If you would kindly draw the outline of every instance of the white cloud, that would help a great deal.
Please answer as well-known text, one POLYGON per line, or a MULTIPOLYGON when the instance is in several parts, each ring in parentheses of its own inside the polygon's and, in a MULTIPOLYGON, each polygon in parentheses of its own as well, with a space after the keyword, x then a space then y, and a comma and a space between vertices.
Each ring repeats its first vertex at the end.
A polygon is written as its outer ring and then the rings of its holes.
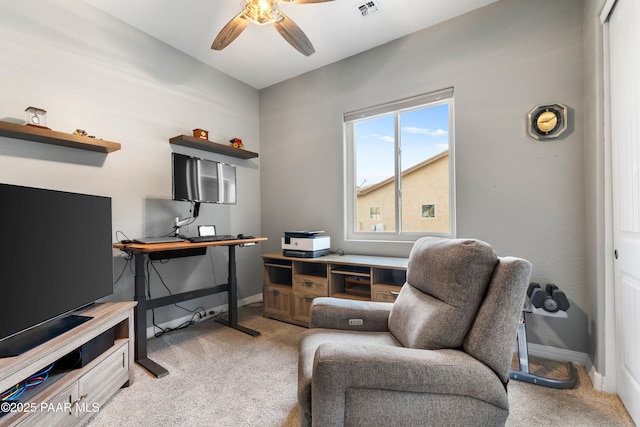
POLYGON ((393 136, 387 136, 375 134, 369 134, 371 135, 362 136, 363 139, 374 138, 378 139, 385 142, 394 142, 395 140, 393 136))
POLYGON ((449 134, 446 130, 441 129, 431 130, 427 128, 411 127, 404 127, 401 129, 405 132, 413 134, 427 135, 433 137, 437 137, 449 134))

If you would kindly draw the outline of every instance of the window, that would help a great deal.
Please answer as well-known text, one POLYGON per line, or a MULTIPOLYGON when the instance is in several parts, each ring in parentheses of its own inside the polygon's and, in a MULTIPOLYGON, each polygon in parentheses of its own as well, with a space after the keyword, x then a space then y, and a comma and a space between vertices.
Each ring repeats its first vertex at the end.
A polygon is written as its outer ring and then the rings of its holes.
POLYGON ((431 204, 427 204, 429 205, 422 205, 422 213, 421 217, 424 218, 435 218, 435 205, 431 204))
POLYGON ((453 88, 344 114, 346 154, 346 213, 347 235, 348 239, 369 240, 412 240, 425 235, 455 236, 455 231, 453 123, 453 88))
POLYGON ((369 219, 375 220, 379 220, 381 217, 380 211, 380 207, 370 207, 369 212, 369 219))

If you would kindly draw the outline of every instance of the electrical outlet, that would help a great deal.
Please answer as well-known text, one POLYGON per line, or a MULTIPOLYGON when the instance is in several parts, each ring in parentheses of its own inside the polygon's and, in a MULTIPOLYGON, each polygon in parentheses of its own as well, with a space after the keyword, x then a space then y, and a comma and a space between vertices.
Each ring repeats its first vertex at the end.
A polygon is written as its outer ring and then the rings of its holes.
POLYGON ((349 319, 349 325, 354 326, 358 326, 363 325, 363 319, 349 319))

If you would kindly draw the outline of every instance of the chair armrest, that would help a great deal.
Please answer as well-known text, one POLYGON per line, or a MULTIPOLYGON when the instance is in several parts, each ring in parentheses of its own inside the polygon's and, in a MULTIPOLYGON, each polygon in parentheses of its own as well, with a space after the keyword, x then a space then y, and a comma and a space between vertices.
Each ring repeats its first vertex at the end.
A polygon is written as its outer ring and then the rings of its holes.
POLYGON ((312 420, 319 425, 330 425, 331 420, 343 420, 345 416, 346 390, 369 389, 414 393, 426 393, 442 395, 452 395, 480 400, 504 409, 508 409, 508 399, 504 385, 493 371, 481 362, 460 350, 426 350, 376 345, 356 345, 347 347, 332 343, 326 343, 319 346, 315 354, 312 387, 312 420))
POLYGON ((377 332, 384 332, 388 331, 388 322, 389 314, 393 305, 392 303, 351 300, 327 297, 320 297, 313 300, 310 311, 310 321, 309 328, 319 328, 349 330, 377 332), (362 324, 358 325, 350 325, 349 319, 362 320, 362 324))

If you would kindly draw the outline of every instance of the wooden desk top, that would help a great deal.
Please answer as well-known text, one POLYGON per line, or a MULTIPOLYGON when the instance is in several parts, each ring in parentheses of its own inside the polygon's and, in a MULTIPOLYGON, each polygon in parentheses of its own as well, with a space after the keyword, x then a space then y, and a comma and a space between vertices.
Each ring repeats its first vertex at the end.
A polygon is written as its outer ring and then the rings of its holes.
POLYGON ((228 246, 263 242, 269 240, 265 237, 258 237, 251 239, 240 239, 220 241, 194 243, 187 241, 179 242, 144 244, 136 243, 114 243, 113 247, 117 249, 133 252, 149 253, 162 251, 188 249, 213 246, 228 246))

